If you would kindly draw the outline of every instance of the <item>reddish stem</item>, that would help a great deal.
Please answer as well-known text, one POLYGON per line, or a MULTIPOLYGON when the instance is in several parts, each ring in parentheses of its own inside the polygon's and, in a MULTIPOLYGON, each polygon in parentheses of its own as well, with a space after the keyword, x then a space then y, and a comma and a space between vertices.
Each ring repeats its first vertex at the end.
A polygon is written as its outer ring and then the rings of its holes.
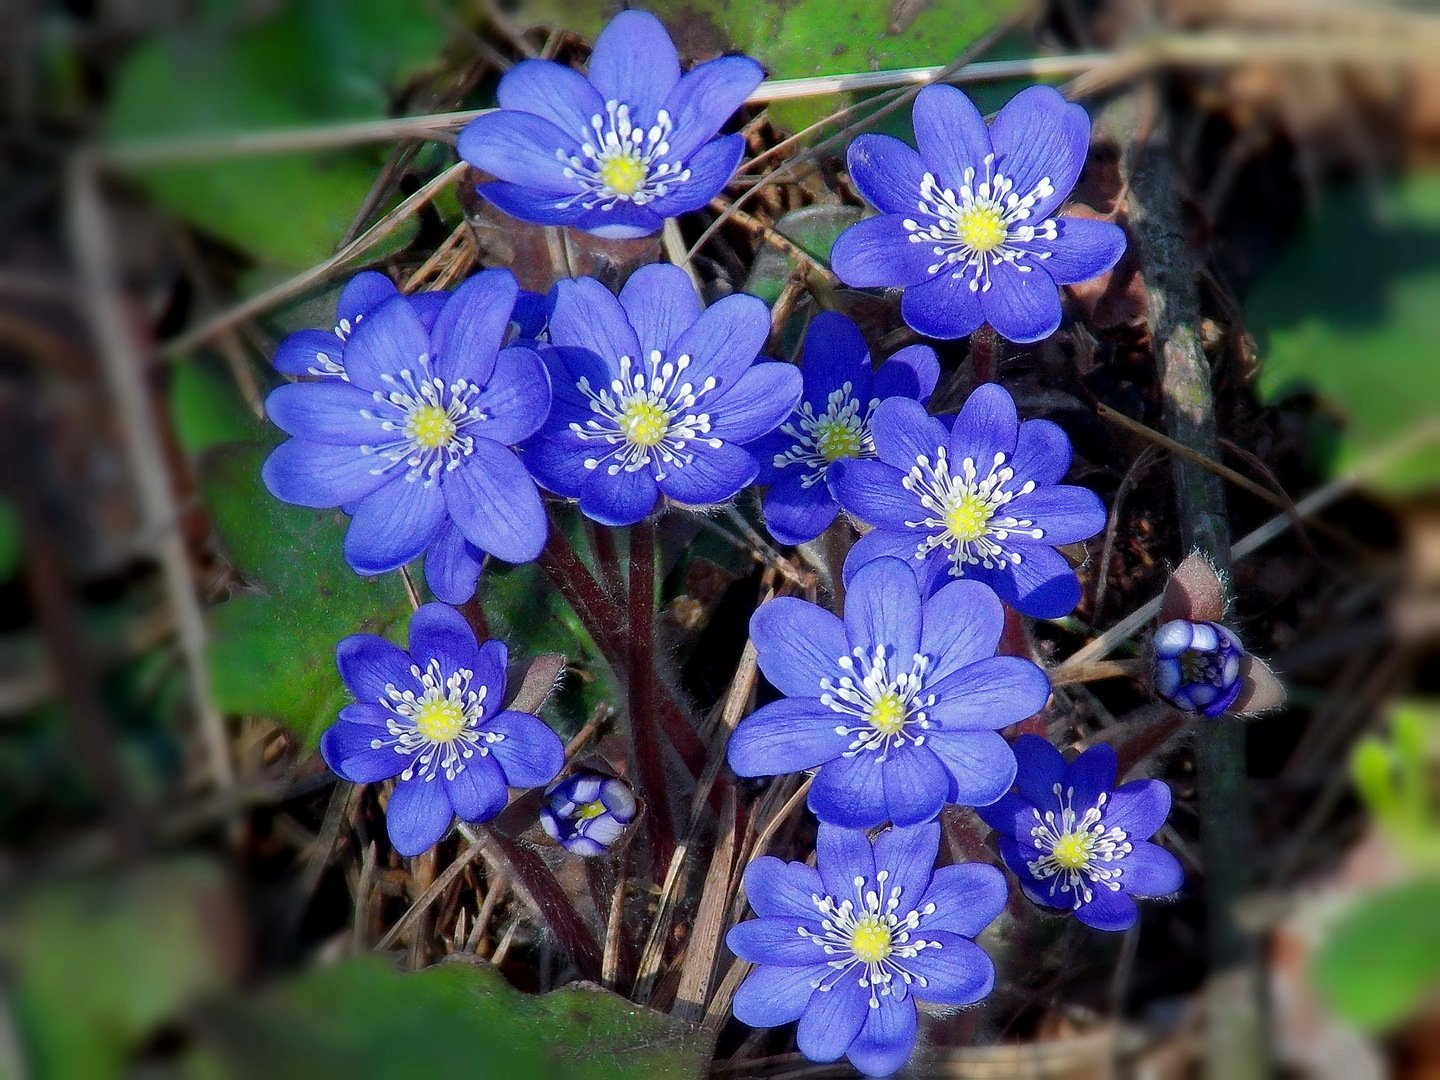
POLYGON ((676 834, 672 808, 668 796, 656 706, 654 652, 654 525, 648 520, 631 526, 629 584, 631 621, 628 659, 629 697, 632 743, 636 761, 636 775, 646 800, 650 828, 652 869, 656 881, 663 875, 676 842, 676 834))

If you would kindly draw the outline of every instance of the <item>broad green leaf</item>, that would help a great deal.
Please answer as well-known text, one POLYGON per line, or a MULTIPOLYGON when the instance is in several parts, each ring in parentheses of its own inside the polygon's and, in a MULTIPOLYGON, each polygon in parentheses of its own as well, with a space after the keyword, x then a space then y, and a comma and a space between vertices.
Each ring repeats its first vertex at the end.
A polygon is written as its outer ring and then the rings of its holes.
MULTIPOLYGON (((828 264, 831 249, 841 232, 861 219, 863 211, 856 207, 822 203, 791 211, 780 218, 775 225, 776 231, 822 263, 828 264)), ((780 295, 789 277, 800 268, 800 259, 765 243, 757 253, 743 290, 773 305, 780 295)))
POLYGON ((7 581, 17 572, 23 553, 23 538, 20 515, 12 500, 6 497, 0 497, 0 581, 7 581))
MULTIPOLYGON (((1440 174, 1416 174, 1389 190, 1380 201, 1358 188, 1338 192, 1257 287, 1246 308, 1260 339, 1263 362, 1258 383, 1262 396, 1273 403, 1300 391, 1311 390, 1344 419, 1344 430, 1331 463, 1337 471, 1364 462, 1367 456, 1431 422, 1440 398, 1440 366, 1434 361, 1434 343, 1440 339, 1440 174)), ((1373 488, 1398 496, 1433 489, 1440 481, 1440 446, 1433 440, 1371 478, 1373 488)))
POLYGON ((264 428, 240 395, 232 376, 218 366, 199 358, 185 358, 174 366, 169 399, 175 431, 182 448, 192 455, 225 443, 251 441, 264 437, 264 428))
POLYGON ((694 1030, 660 1013, 638 1007, 614 994, 574 986, 537 997, 518 992, 488 965, 452 962, 409 974, 394 971, 383 959, 367 957, 300 976, 252 1001, 217 1004, 200 1015, 205 1075, 241 1080, 316 1076, 317 1061, 326 1076, 360 1075, 386 1080, 425 1076, 477 1076, 545 1080, 678 1080, 701 1075, 703 1044, 694 1030))
POLYGON ((1331 933, 1317 953, 1311 969, 1315 985, 1338 1015, 1361 1028, 1378 1031, 1390 1028, 1405 1020, 1428 994, 1440 992, 1440 893, 1440 881, 1426 880, 1403 885, 1363 899, 1331 933))

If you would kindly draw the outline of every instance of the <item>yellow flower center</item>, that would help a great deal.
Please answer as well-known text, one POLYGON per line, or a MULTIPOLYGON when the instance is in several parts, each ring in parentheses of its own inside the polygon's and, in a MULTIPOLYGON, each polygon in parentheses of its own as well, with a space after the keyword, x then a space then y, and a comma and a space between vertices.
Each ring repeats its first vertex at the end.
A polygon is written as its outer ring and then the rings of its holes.
POLYGON ((576 811, 575 816, 577 819, 582 821, 597 818, 606 812, 607 808, 604 803, 599 800, 596 800, 583 805, 576 811))
POLYGON ((860 435, 851 427, 836 419, 823 420, 816 426, 815 433, 816 447, 820 454, 829 462, 856 456, 860 450, 860 435))
POLYGON ((993 513, 992 508, 980 497, 974 493, 961 496, 946 512, 945 521, 949 531, 957 540, 969 542, 978 539, 986 534, 988 523, 993 513))
POLYGON ((629 156, 619 156, 604 162, 599 169, 600 180, 616 194, 626 196, 632 195, 641 188, 647 176, 647 166, 637 158, 629 156))
POLYGON ((446 743, 455 739, 466 726, 466 717, 462 708, 454 702, 447 699, 432 701, 425 704, 415 713, 414 722, 417 730, 428 740, 438 743, 446 743))
POLYGON ((629 442, 642 447, 651 447, 657 445, 665 438, 669 425, 669 419, 666 412, 661 406, 645 400, 634 400, 625 406, 620 419, 620 427, 629 442))
POLYGON ((440 406, 427 404, 410 411, 406 421, 407 434, 420 446, 426 448, 442 448, 448 445, 455 435, 457 428, 455 423, 446 410, 440 406))
POLYGON ((871 726, 884 735, 894 735, 903 729, 907 712, 903 699, 895 691, 887 691, 876 700, 867 719, 871 726))
POLYGON ((1001 210, 995 206, 977 203, 965 208, 956 219, 955 228, 960 240, 974 251, 983 253, 992 251, 1004 244, 1007 234, 1001 210))
POLYGON ((877 915, 866 915, 859 918, 851 934, 850 948, 854 956, 865 963, 875 963, 889 957, 892 947, 892 939, 890 927, 877 915))
POLYGON ((1085 867, 1089 860, 1094 839, 1087 833, 1070 833, 1062 836, 1055 842, 1052 852, 1052 858, 1062 868, 1069 871, 1077 871, 1085 867))

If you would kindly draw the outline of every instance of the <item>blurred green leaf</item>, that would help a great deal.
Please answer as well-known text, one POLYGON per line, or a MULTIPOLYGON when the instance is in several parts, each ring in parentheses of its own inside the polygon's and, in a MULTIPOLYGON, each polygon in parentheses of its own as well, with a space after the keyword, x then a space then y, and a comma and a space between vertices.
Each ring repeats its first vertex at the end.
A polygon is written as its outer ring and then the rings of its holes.
MULTIPOLYGON (((1263 397, 1274 402, 1309 388, 1347 420, 1333 465, 1341 470, 1432 419, 1440 396, 1440 366, 1434 362, 1434 342, 1440 338, 1440 175, 1414 175, 1392 189, 1377 203, 1366 190, 1352 189, 1335 194, 1318 218, 1257 287, 1246 309, 1261 338, 1263 361, 1258 384, 1263 397)), ((1440 446, 1432 444, 1394 463, 1370 482, 1380 491, 1401 495, 1434 488, 1440 480, 1440 446)))
POLYGON ((264 487, 258 474, 268 447, 238 444, 215 450, 201 461, 201 490, 228 559, 259 593, 239 596, 210 610, 209 660, 214 700, 223 711, 272 717, 314 744, 348 698, 333 661, 335 646, 343 637, 357 633, 384 633, 408 617, 411 608, 399 574, 367 578, 356 575, 343 560, 343 518, 336 512, 316 512, 280 503, 264 487))
POLYGON ((263 437, 264 428, 241 396, 232 375, 204 359, 192 357, 175 364, 169 400, 176 435, 182 447, 191 455, 225 443, 251 441, 263 437))
POLYGON ((18 570, 23 553, 23 538, 20 516, 12 501, 5 497, 0 497, 0 581, 9 580, 18 570))
POLYGON ((429 1075, 594 1080, 660 1080, 701 1075, 703 1048, 699 1035, 686 1025, 602 990, 570 987, 541 996, 520 994, 488 965, 452 962, 407 975, 394 971, 383 959, 367 957, 301 976, 255 1001, 219 1004, 201 1014, 206 1075, 236 1079, 312 1078, 320 1061, 326 1075, 361 1075, 386 1080, 429 1075))
MULTIPOLYGON (((863 211, 856 207, 822 203, 790 211, 776 221, 775 228, 777 232, 820 261, 828 264, 831 249, 841 232, 861 219, 863 211)), ((773 305, 780 295, 789 277, 800 268, 801 260, 766 243, 757 252, 743 290, 773 305)))
POLYGON ((1407 1018, 1426 994, 1440 990, 1440 901, 1440 881, 1426 880, 1404 885, 1363 899, 1331 933, 1316 955, 1311 970, 1314 984, 1339 1016, 1366 1030, 1389 1029, 1407 1018))

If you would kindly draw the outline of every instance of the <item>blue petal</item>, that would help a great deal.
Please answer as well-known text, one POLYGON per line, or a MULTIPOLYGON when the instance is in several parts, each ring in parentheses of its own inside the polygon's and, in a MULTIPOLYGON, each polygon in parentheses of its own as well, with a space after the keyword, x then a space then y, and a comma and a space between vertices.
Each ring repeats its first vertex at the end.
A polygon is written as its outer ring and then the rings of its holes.
MULTIPOLYGON (((904 473, 880 460, 850 458, 834 462, 826 472, 828 486, 835 499, 846 511, 868 524, 881 528, 908 529, 907 522, 925 516, 917 497, 903 486, 904 473)), ((914 549, 916 541, 910 541, 910 554, 914 549)))
POLYGON ((1007 505, 1005 513, 1020 519, 1029 519, 1042 531, 1046 545, 1057 546, 1080 542, 1098 534, 1106 527, 1107 514, 1103 503, 1093 491, 1079 486, 1057 485, 1036 490, 1027 495, 1020 496, 1007 505))
POLYGON ((572 176, 566 177, 568 163, 556 151, 564 151, 567 156, 577 149, 579 132, 563 130, 550 121, 532 113, 502 109, 473 119, 459 134, 457 149, 460 157, 477 168, 503 181, 546 195, 559 195, 579 191, 579 182, 572 176))
POLYGON ((727 935, 727 946, 738 956, 753 963, 784 966, 808 966, 824 962, 826 957, 820 946, 811 939, 798 933, 801 926, 812 933, 820 933, 819 919, 801 919, 788 916, 758 918, 741 923, 732 928, 727 935))
POLYGON ((508 804, 508 791, 503 773, 491 756, 477 755, 465 761, 463 768, 453 780, 437 777, 436 783, 444 782, 455 813, 461 819, 472 822, 486 821, 497 815, 508 804))
POLYGON ((980 305, 986 319, 999 335, 1014 343, 1032 343, 1048 338, 1060 326, 1062 311, 1058 288, 1041 264, 1032 262, 1023 270, 1008 262, 998 262, 991 267, 991 288, 979 292, 980 305))
POLYGON ((500 352, 485 390, 474 399, 474 407, 481 409, 488 418, 472 430, 494 442, 506 446, 513 446, 537 432, 545 422, 550 411, 551 391, 547 370, 534 350, 523 347, 511 347, 500 352))
POLYGON ((421 686, 410 670, 413 662, 409 654, 392 643, 375 635, 357 634, 345 638, 336 646, 336 661, 342 680, 353 695, 363 702, 377 702, 388 700, 387 687, 393 686, 402 692, 408 690, 417 694, 421 693, 421 686))
POLYGON ((817 831, 816 850, 816 865, 824 883, 827 894, 840 900, 854 895, 854 879, 860 877, 872 882, 877 871, 872 844, 863 832, 828 824, 822 822, 817 831))
POLYGON ((1008 887, 1004 874, 995 866, 982 863, 960 863, 935 870, 929 888, 922 897, 919 906, 935 905, 935 912, 925 917, 922 924, 922 932, 943 931, 974 939, 1001 914, 1007 901, 1008 887))
POLYGON ((925 602, 923 610, 923 627, 919 650, 931 659, 926 681, 937 682, 954 672, 995 655, 1004 627, 1004 608, 992 590, 979 581, 957 580, 944 586, 925 602))
POLYGON ((687 354, 693 359, 685 377, 697 386, 713 377, 719 389, 726 390, 755 362, 770 333, 769 308, 758 298, 745 294, 733 294, 720 300, 705 310, 696 321, 677 338, 672 351, 677 355, 687 354))
MULTIPOLYGON (((995 802, 975 809, 977 814, 991 829, 1004 836, 1016 837, 1027 836, 1035 821, 1035 807, 1025 798, 1012 792, 1005 795, 995 802)), ((1047 805, 1052 801, 1047 798, 1047 805)))
POLYGON ((708 204, 731 180, 744 154, 746 140, 739 133, 716 138, 690 156, 685 164, 690 174, 688 178, 674 183, 665 195, 657 197, 647 204, 647 209, 662 217, 671 217, 698 209, 708 204))
POLYGON ((914 102, 912 120, 921 159, 944 187, 955 190, 968 183, 972 187, 986 179, 985 159, 992 151, 991 136, 979 111, 967 96, 957 88, 935 84, 922 89, 914 102), (971 169, 975 175, 966 176, 971 169))
POLYGON ((926 572, 926 564, 914 557, 916 552, 918 533, 912 530, 898 530, 877 528, 864 536, 853 546, 845 561, 842 573, 847 584, 863 566, 876 559, 887 556, 900 559, 918 576, 926 572))
POLYGON ((548 295, 520 289, 511 316, 511 321, 517 325, 519 339, 537 339, 546 329, 553 305, 551 299, 548 295))
POLYGON ((1038 544, 1011 540, 1007 542, 1007 550, 1021 556, 1021 563, 997 570, 990 570, 972 565, 966 568, 967 575, 988 583, 1001 599, 1022 614, 1045 619, 1061 618, 1071 613, 1081 598, 1081 587, 1076 575, 1065 558, 1051 548, 1038 544))
POLYGON ((758 666, 767 679, 785 695, 818 698, 822 679, 839 677, 838 659, 850 653, 844 625, 837 617, 818 605, 793 597, 780 597, 760 606, 751 617, 749 631, 758 653, 758 666))
POLYGON ((1042 178, 1047 178, 1054 190, 1053 195, 1036 203, 1031 211, 1032 221, 1048 217, 1068 197, 1085 164, 1090 134, 1090 120, 1083 107, 1066 101, 1054 87, 1032 86, 1020 92, 1002 108, 990 130, 990 138, 996 157, 996 170, 1014 182, 1014 192, 1020 196, 1028 195, 1042 178))
POLYGON ((603 464, 590 472, 582 484, 580 494, 581 511, 593 520, 605 525, 616 526, 632 525, 640 521, 652 512, 659 497, 659 490, 653 477, 647 469, 630 472, 622 470, 613 476, 609 475, 603 464))
MULTIPOLYGON (((475 632, 460 613, 445 603, 428 603, 419 608, 411 618, 408 633, 408 651, 415 662, 424 670, 432 659, 437 662, 443 679, 462 669, 474 671, 478 662, 478 645, 475 632)), ((496 694, 498 690, 491 688, 488 694, 496 694)), ((480 684, 471 684, 478 691, 480 684)))
POLYGON ((754 969, 736 991, 732 1004, 732 1011, 735 1017, 749 1026, 760 1028, 778 1026, 798 1019, 815 991, 813 985, 832 971, 825 964, 808 966, 787 967, 764 965, 754 969))
POLYGON ((839 757, 850 743, 848 737, 835 734, 840 715, 811 698, 785 698, 765 705, 740 722, 730 738, 727 753, 730 766, 738 775, 747 777, 784 774, 812 768, 839 757))
POLYGON ((983 949, 967 938, 944 931, 932 931, 927 921, 921 932, 925 940, 938 942, 940 947, 921 950, 916 956, 905 961, 908 970, 926 980, 926 985, 912 987, 912 992, 918 999, 943 1005, 962 1006, 972 1004, 984 998, 993 989, 995 973, 993 962, 983 949))
POLYGON ((537 224, 556 226, 576 226, 587 213, 574 193, 551 194, 536 192, 520 185, 503 181, 495 181, 477 185, 477 192, 501 211, 517 219, 537 224))
POLYGON ((672 41, 661 22, 648 12, 631 10, 620 12, 601 32, 594 45, 588 69, 589 80, 606 99, 629 104, 634 116, 649 125, 680 77, 679 59, 672 41))
POLYGON ((547 519, 536 487, 514 452, 484 438, 476 438, 472 450, 459 467, 442 475, 445 501, 452 518, 471 543, 506 562, 523 563, 535 559, 543 548, 547 534, 547 519))
POLYGON ((367 783, 388 779, 399 774, 409 762, 409 758, 396 752, 392 745, 374 749, 370 744, 382 734, 374 726, 349 723, 342 720, 329 727, 320 738, 320 749, 325 761, 334 772, 346 780, 357 783, 367 783))
POLYGON ((869 1009, 863 1027, 847 1049, 846 1056, 853 1066, 863 1074, 870 1077, 888 1077, 900 1070, 910 1058, 916 1044, 917 1012, 914 1000, 908 996, 902 1001, 891 995, 879 998, 879 1007, 869 1009))
MULTIPOLYGON (((762 512, 767 529, 778 544, 797 545, 817 538, 834 521, 839 509, 826 484, 821 482, 804 487, 805 474, 792 471, 772 485, 762 504, 762 512)), ((754 444, 747 448, 754 452, 754 444)))
POLYGON ((831 268, 841 281, 853 287, 876 287, 915 286, 930 280, 936 260, 931 245, 910 239, 914 234, 904 226, 905 216, 900 214, 881 214, 863 220, 848 228, 837 238, 830 254, 831 268))
POLYGON ((1035 419, 1020 423, 1015 452, 1010 462, 1018 480, 1033 480, 1039 488, 1058 483, 1070 469, 1072 450, 1069 438, 1059 426, 1047 420, 1035 419))
POLYGON ((801 372, 791 364, 767 362, 756 364, 738 378, 725 393, 709 406, 712 417, 711 436, 736 444, 745 444, 773 431, 790 416, 800 399, 802 386, 801 372))
POLYGON ((505 736, 501 741, 489 744, 491 753, 498 763, 510 787, 525 788, 542 786, 553 780, 564 764, 564 744, 551 728, 532 714, 506 709, 484 723, 484 730, 505 736))
POLYGON ((273 366, 282 373, 295 376, 324 374, 330 364, 340 364, 345 344, 332 332, 312 329, 304 329, 291 334, 282 340, 273 357, 273 366))
POLYGON ((524 449, 521 460, 535 480, 546 489, 567 498, 579 498, 582 482, 589 474, 583 463, 596 453, 596 446, 567 431, 530 441, 524 449))
POLYGON ((1057 877, 1042 880, 1034 876, 1029 869, 1029 861, 1039 853, 1027 833, 1023 844, 1013 836, 1002 835, 997 839, 1002 860, 1015 876, 1022 893, 1034 903, 1043 907, 1067 911, 1073 910, 1073 893, 1061 892, 1058 886, 1063 880, 1057 877))
POLYGON ((581 212, 574 223, 576 227, 601 238, 619 240, 637 238, 653 234, 661 229, 664 223, 663 217, 652 208, 658 199, 643 207, 629 202, 617 202, 610 206, 602 205, 581 212))
POLYGON ((1162 847, 1144 840, 1133 841, 1133 850, 1120 861, 1119 866, 1122 872, 1120 882, 1124 890, 1134 895, 1145 897, 1167 897, 1179 891, 1184 883, 1184 874, 1180 864, 1174 855, 1162 847))
POLYGON ((1100 796, 1109 792, 1114 786, 1118 763, 1117 755, 1112 747, 1102 742, 1088 748, 1067 766, 1064 782, 1066 789, 1073 790, 1073 805, 1079 813, 1096 805, 1100 796))
POLYGON ((356 507, 344 540, 345 559, 358 574, 383 574, 404 565, 418 556, 426 549, 445 516, 445 500, 439 484, 397 479, 362 499, 356 507))
POLYGON ((1007 391, 997 383, 987 383, 973 390, 952 425, 949 441, 950 465, 952 473, 958 473, 964 460, 971 459, 982 477, 988 472, 997 454, 1011 455, 1014 451, 1018 433, 1018 422, 1014 400, 1007 391))
POLYGON ((445 835, 451 824, 454 814, 443 779, 438 777, 428 782, 418 778, 397 782, 387 806, 387 826, 392 845, 401 855, 414 856, 421 854, 433 846, 445 835))
POLYGON ((702 310, 700 299, 688 275, 678 267, 670 264, 657 263, 644 266, 634 272, 620 291, 618 299, 638 339, 642 357, 647 357, 656 350, 673 360, 671 347, 680 333, 696 321, 702 310))
POLYGON ((366 390, 388 392, 392 389, 383 377, 397 375, 401 370, 417 368, 420 357, 431 353, 431 340, 410 304, 402 297, 396 297, 367 314, 347 340, 344 352, 344 365, 351 382, 366 390))
POLYGON ((817 411, 823 413, 830 395, 850 383, 849 399, 866 406, 871 396, 872 373, 868 347, 855 322, 842 314, 826 311, 816 315, 805 331, 802 356, 803 368, 803 400, 810 403, 817 411))
POLYGON ((437 532, 425 554, 424 572, 427 584, 436 597, 445 603, 456 605, 463 604, 473 596, 481 573, 485 554, 467 541, 452 521, 447 520, 437 532))
POLYGON ((508 332, 511 314, 519 291, 515 278, 509 270, 497 269, 474 274, 453 292, 440 311, 431 336, 433 347, 432 361, 436 375, 449 383, 464 379, 475 385, 485 385, 494 373, 497 354, 508 332))
POLYGON ((556 301, 549 328, 551 342, 559 346, 574 346, 588 351, 601 359, 613 379, 620 377, 619 357, 623 355, 636 359, 641 358, 640 343, 619 301, 598 281, 592 278, 562 279, 555 287, 556 301))
POLYGON ((917 151, 898 139, 880 134, 861 134, 850 143, 847 152, 847 166, 852 181, 863 196, 883 213, 908 215, 916 212, 920 199, 920 187, 926 170, 917 151))
POLYGON ((878 754, 867 752, 851 757, 840 757, 825 763, 819 768, 808 794, 807 805, 822 822, 848 829, 864 829, 881 824, 889 818, 884 787, 884 764, 878 761, 878 754))
POLYGON ((884 785, 887 816, 897 826, 909 826, 932 820, 946 804, 951 778, 945 765, 930 748, 931 740, 927 738, 926 745, 901 747, 889 752, 884 765, 884 785))
POLYGON ((1079 921, 1097 930, 1117 932, 1129 929, 1138 920, 1138 908, 1133 898, 1124 892, 1115 892, 1102 888, 1097 889, 1092 900, 1081 905, 1074 913, 1079 921))
POLYGON ((1058 808, 1054 789, 1057 784, 1064 786, 1066 763, 1062 754, 1046 739, 1032 734, 1024 734, 1017 737, 1013 745, 1013 751, 1018 763, 1017 789, 1024 798, 1037 807, 1045 809, 1058 808))
POLYGON ((426 292, 411 294, 406 297, 407 301, 420 320, 427 333, 433 331, 440 314, 452 293, 445 290, 434 290, 426 292))
POLYGON ((1010 656, 993 656, 975 662, 935 682, 927 683, 927 692, 936 695, 936 703, 926 711, 928 716, 946 730, 998 729, 1029 718, 1044 708, 1050 693, 1049 681, 1043 670, 1028 659, 1010 656))
POLYGON ((664 105, 675 127, 669 141, 671 156, 684 160, 724 125, 762 81, 765 74, 759 63, 747 56, 725 56, 700 64, 681 77, 668 96, 664 105))
POLYGON ((341 721, 364 726, 386 728, 393 713, 380 704, 373 702, 357 703, 342 706, 337 717, 341 721))
POLYGON ((817 990, 808 1003, 797 1028, 797 1043, 802 1053, 813 1062, 828 1062, 838 1059, 856 1038, 870 1013, 869 1000, 870 990, 859 987, 857 978, 852 976, 843 979, 826 991, 817 990))
POLYGON ((497 89, 497 102, 501 109, 534 114, 548 121, 577 141, 582 134, 589 135, 591 117, 604 114, 604 99, 585 77, 568 66, 546 60, 524 60, 512 67, 502 78, 497 89))
POLYGON ((1121 786, 1112 793, 1104 813, 1104 822, 1107 827, 1118 827, 1132 839, 1148 839, 1162 827, 1170 812, 1172 797, 1171 789, 1162 780, 1136 780, 1121 786))
POLYGON ((825 889, 818 871, 802 862, 786 862, 771 856, 762 856, 749 863, 744 872, 744 890, 751 906, 759 916, 765 917, 799 916, 812 919, 818 913, 812 897, 825 895, 825 889))
MULTIPOLYGON (((355 447, 387 441, 389 436, 381 431, 379 418, 396 419, 401 414, 390 405, 375 402, 371 394, 339 379, 328 379, 323 381, 282 385, 270 393, 265 402, 267 418, 287 434, 321 443, 355 447), (371 413, 369 419, 361 413, 371 413)), ((351 452, 359 457, 358 449, 351 452)))
POLYGON ((1057 236, 1055 240, 1037 240, 1023 246, 1045 253, 1043 264, 1045 270, 1056 283, 1062 285, 1084 282, 1110 270, 1119 262, 1127 246, 1126 235, 1120 227, 1109 222, 1080 218, 1062 217, 1057 219, 1057 236))
MULTIPOLYGON (((936 462, 938 449, 947 445, 948 436, 942 421, 928 415, 923 405, 908 398, 893 398, 882 401, 876 409, 871 423, 879 459, 903 474, 908 472, 922 456, 932 463, 936 462)), ((907 492, 905 497, 912 502, 906 513, 913 517, 920 504, 907 492)), ((897 488, 900 477, 896 476, 897 488)))
POLYGON ((883 363, 874 376, 872 396, 883 399, 896 396, 915 399, 923 403, 928 401, 937 384, 940 370, 938 359, 933 349, 926 345, 911 345, 899 350, 883 363))
POLYGON ((476 653, 473 684, 490 687, 490 691, 481 707, 481 720, 488 720, 500 711, 507 684, 508 647, 503 641, 492 639, 480 643, 476 653))
MULTIPOLYGON (((903 913, 923 906, 921 899, 930 884, 940 844, 940 827, 938 823, 930 822, 912 827, 892 827, 881 833, 874 842, 874 855, 877 871, 889 871, 887 887, 899 887, 901 904, 898 912, 903 913)), ((925 921, 927 929, 931 920, 928 916, 925 921)))
POLYGON ((851 649, 858 649, 873 658, 877 646, 883 646, 892 668, 905 669, 919 647, 921 624, 921 599, 914 575, 905 563, 897 559, 887 557, 874 560, 859 570, 851 581, 845 600, 844 622, 851 649))
POLYGON ((944 272, 905 290, 902 297, 901 314, 906 324, 919 333, 936 339, 953 340, 973 334, 986 320, 978 292, 970 287, 971 277, 944 272))
POLYGON ((1010 747, 1001 736, 992 731, 948 732, 931 729, 925 744, 942 762, 950 773, 953 784, 949 801, 965 806, 983 806, 997 801, 1009 790, 1016 777, 1016 761, 1010 747))
POLYGON ((337 302, 336 321, 355 323, 357 319, 376 308, 382 303, 398 295, 398 289, 387 275, 379 271, 367 270, 355 274, 343 288, 337 302))
POLYGON ((754 480, 759 467, 749 453, 735 445, 724 443, 718 447, 695 449, 690 461, 684 464, 670 464, 656 479, 659 489, 679 504, 694 507, 717 505, 731 500, 754 480))

